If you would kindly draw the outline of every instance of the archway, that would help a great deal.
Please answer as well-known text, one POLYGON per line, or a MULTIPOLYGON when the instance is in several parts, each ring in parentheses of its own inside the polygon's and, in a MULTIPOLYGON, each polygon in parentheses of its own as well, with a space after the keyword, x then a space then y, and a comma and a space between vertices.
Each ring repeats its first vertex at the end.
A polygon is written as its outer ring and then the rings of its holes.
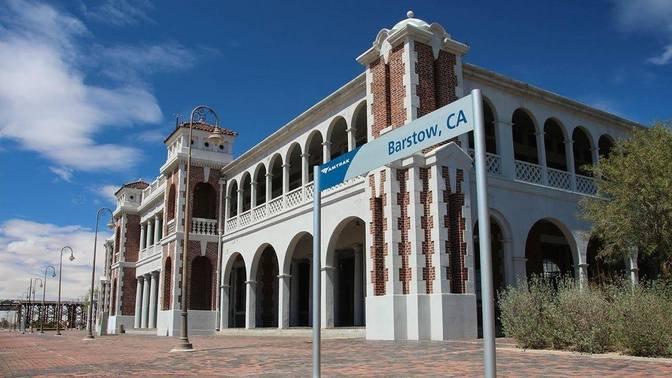
POLYGON ((516 160, 523 161, 535 164, 539 162, 537 146, 536 128, 534 122, 529 114, 524 109, 518 109, 513 113, 512 120, 512 129, 514 148, 514 155, 516 160))
POLYGON ((269 245, 264 248, 258 260, 255 279, 256 281, 256 309, 255 313, 256 317, 255 322, 255 327, 277 327, 278 323, 278 274, 279 270, 277 256, 275 250, 269 245))
POLYGON ((355 147, 359 147, 366 143, 368 139, 367 118, 367 110, 366 101, 362 101, 355 111, 355 116, 353 117, 353 121, 352 125, 355 130, 355 147))
POLYGON ((166 208, 166 211, 167 221, 173 220, 175 218, 176 196, 175 189, 175 185, 171 183, 168 193, 166 208))
POLYGON ((592 155, 592 144, 590 138, 585 130, 581 126, 574 129, 572 136, 573 142, 573 150, 575 166, 575 173, 586 176, 590 174, 588 170, 584 166, 593 164, 592 155))
POLYGON ((172 276, 172 260, 170 256, 166 258, 164 266, 163 273, 164 277, 163 282, 163 291, 162 310, 169 310, 171 305, 172 276))
POLYGON ((247 280, 245 263, 241 254, 237 253, 233 260, 229 269, 228 278, 228 322, 227 326, 230 328, 244 328, 246 319, 246 282, 247 280))
MULTIPOLYGON (((506 287, 504 259, 505 255, 503 246, 504 236, 501 228, 494 217, 490 217, 490 226, 492 269, 493 288, 496 299, 497 293, 506 287)), ((473 228, 474 247, 475 253, 474 267, 475 273, 475 284, 477 300, 477 310, 478 336, 482 338, 482 297, 480 275, 481 277, 479 236, 478 221, 473 228)), ((498 335, 501 333, 500 310, 499 305, 495 299, 495 311, 496 331, 498 335)))
POLYGON ((588 265, 587 270, 587 277, 590 282, 601 284, 613 282, 620 277, 624 277, 626 271, 625 260, 610 261, 599 255, 602 248, 602 242, 598 237, 592 236, 589 240, 587 248, 586 261, 588 265))
MULTIPOLYGON (((331 278, 332 296, 333 302, 333 323, 335 327, 365 326, 366 269, 365 250, 365 225, 363 219, 352 217, 341 222, 331 237, 327 253, 327 265, 333 267, 331 278)), ((325 311, 329 311, 328 304, 325 311)))
POLYGON ((294 143, 290 147, 288 155, 286 160, 289 165, 289 175, 288 190, 291 191, 298 188, 302 186, 302 167, 301 148, 298 143, 294 143))
POLYGON ((534 275, 538 275, 555 282, 563 276, 574 276, 574 262, 572 249, 565 235, 557 225, 548 220, 544 220, 537 221, 529 231, 525 247, 525 255, 527 260, 526 267, 528 280, 534 275))
POLYGON ((600 157, 608 158, 610 155, 613 148, 614 143, 612 138, 608 135, 605 134, 600 137, 598 144, 599 153, 600 157))
POLYGON ((252 202, 251 193, 251 177, 249 173, 245 173, 241 181, 242 199, 241 213, 251 210, 251 200, 252 202))
POLYGON ((238 210, 238 186, 236 181, 234 180, 229 186, 229 199, 228 197, 229 205, 229 217, 231 218, 237 216, 238 210))
POLYGON ((567 160, 565 146, 565 136, 562 128, 558 122, 553 119, 547 119, 544 125, 544 134, 546 158, 546 165, 550 168, 567 171, 567 160))
POLYGON ((210 183, 200 182, 194 187, 192 216, 195 218, 216 219, 216 192, 210 183))
POLYGON ((256 170, 254 181, 256 184, 256 194, 255 203, 257 206, 266 203, 266 169, 264 164, 259 164, 256 170))
POLYGON ((209 258, 205 256, 199 256, 194 258, 191 264, 191 273, 189 297, 189 309, 194 310, 212 310, 212 290, 213 282, 212 265, 209 258))
POLYGON ((333 124, 329 135, 328 136, 328 140, 330 143, 330 158, 332 160, 348 151, 347 124, 344 118, 338 117, 334 124, 333 124))
POLYGON ((271 199, 275 199, 283 194, 283 176, 282 159, 279 154, 275 154, 271 159, 269 166, 269 170, 271 175, 271 199))
MULTIPOLYGON (((485 137, 486 151, 487 153, 496 154, 498 153, 497 148, 496 135, 495 114, 493 109, 489 102, 483 97, 483 111, 484 115, 485 137)), ((468 134, 468 138, 469 148, 474 149, 474 135, 472 130, 468 134)))
POLYGON ((311 305, 312 303, 312 245, 313 239, 311 234, 307 233, 301 233, 294 238, 288 249, 286 257, 287 262, 285 266, 289 266, 290 281, 289 288, 289 325, 292 327, 304 327, 312 325, 311 317, 312 311, 311 305))
POLYGON ((313 182, 313 168, 314 166, 322 164, 323 160, 323 140, 322 136, 319 131, 315 131, 309 136, 308 140, 307 149, 309 156, 309 172, 308 170, 309 181, 313 182))

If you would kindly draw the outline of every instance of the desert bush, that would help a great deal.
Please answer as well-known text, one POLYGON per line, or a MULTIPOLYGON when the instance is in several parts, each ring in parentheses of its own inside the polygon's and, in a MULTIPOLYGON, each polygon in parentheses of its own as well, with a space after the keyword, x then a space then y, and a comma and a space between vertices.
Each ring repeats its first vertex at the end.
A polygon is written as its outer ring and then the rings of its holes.
POLYGON ((550 315, 552 310, 552 285, 538 277, 534 277, 530 282, 522 282, 516 287, 510 287, 499 293, 498 299, 501 312, 500 318, 504 335, 514 338, 520 347, 537 349, 551 347, 553 335, 550 315))

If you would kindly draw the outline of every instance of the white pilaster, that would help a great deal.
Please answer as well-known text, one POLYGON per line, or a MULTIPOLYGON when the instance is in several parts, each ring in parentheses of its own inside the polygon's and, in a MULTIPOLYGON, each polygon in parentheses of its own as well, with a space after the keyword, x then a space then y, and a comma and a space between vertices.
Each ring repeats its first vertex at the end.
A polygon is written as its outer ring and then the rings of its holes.
POLYGON ((150 277, 147 275, 144 276, 145 283, 143 286, 142 310, 141 321, 141 328, 147 328, 148 324, 149 314, 149 297, 150 281, 149 283, 150 277))
POLYGON ((156 328, 157 307, 158 299, 157 297, 158 293, 158 272, 157 271, 151 273, 150 299, 149 306, 149 313, 148 328, 156 328))
POLYGON ((145 226, 147 226, 143 223, 141 223, 140 228, 140 247, 139 247, 141 250, 146 248, 146 237, 145 226))
POLYGON ((246 285, 246 311, 245 328, 250 329, 256 327, 256 315, 255 311, 256 307, 256 281, 249 280, 245 281, 246 285))
POLYGON ((154 244, 159 244, 160 238, 160 218, 158 214, 156 214, 154 218, 154 238, 153 240, 154 244))
POLYGON ((327 163, 331 158, 331 142, 329 141, 325 141, 322 143, 323 149, 323 159, 322 163, 327 163))
POLYGON ((278 328, 289 328, 290 302, 290 285, 291 275, 287 274, 278 274, 279 295, 278 302, 279 303, 278 316, 278 328))
POLYGON ((145 248, 146 247, 152 246, 155 242, 153 226, 153 221, 148 219, 147 223, 146 242, 145 248))
POLYGON ((134 324, 134 328, 141 328, 141 306, 142 302, 143 284, 144 280, 142 276, 137 278, 136 290, 135 311, 134 324))

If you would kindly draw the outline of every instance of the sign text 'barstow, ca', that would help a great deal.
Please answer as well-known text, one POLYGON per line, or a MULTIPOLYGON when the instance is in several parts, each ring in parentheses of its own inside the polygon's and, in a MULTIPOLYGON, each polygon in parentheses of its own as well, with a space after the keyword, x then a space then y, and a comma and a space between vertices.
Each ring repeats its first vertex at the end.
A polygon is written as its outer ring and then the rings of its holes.
POLYGON ((473 130, 474 126, 473 111, 473 95, 469 95, 447 105, 394 130, 388 132, 368 143, 320 166, 320 189, 324 190, 339 184, 347 180, 423 150, 444 141, 473 130))

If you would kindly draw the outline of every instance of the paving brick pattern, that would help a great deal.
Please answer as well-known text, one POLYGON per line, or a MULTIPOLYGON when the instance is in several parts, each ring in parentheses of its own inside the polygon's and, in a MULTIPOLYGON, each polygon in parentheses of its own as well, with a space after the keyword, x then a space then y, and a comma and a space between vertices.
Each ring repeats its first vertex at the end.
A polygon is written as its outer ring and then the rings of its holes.
MULTIPOLYGON (((94 341, 82 341, 83 332, 65 332, 64 336, 58 337, 53 334, 24 334, 0 331, 0 376, 12 377, 27 376, 90 376, 165 375, 288 376, 310 376, 311 348, 310 339, 305 337, 195 336, 190 339, 198 350, 190 353, 167 353, 178 340, 174 338, 134 335, 110 336, 99 337, 94 341)), ((443 342, 386 342, 357 339, 323 339, 323 376, 482 376, 482 349, 479 341, 443 342)), ((612 355, 582 355, 574 353, 546 351, 525 351, 514 348, 507 340, 499 340, 498 345, 498 374, 505 376, 672 376, 672 360, 634 358, 612 355)))

